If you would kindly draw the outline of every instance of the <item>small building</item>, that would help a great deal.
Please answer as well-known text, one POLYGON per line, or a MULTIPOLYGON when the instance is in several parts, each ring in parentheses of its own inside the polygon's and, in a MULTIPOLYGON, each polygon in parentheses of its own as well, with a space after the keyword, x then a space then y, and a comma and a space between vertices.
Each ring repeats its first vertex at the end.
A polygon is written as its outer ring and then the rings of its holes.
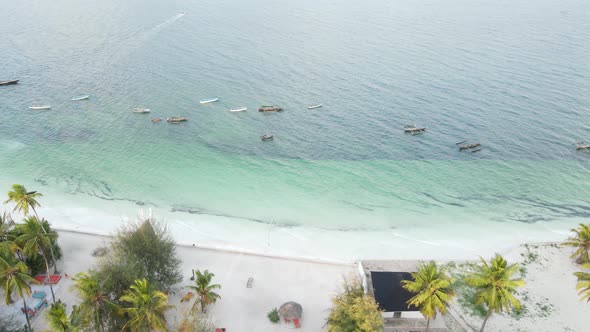
MULTIPOLYGON (((416 307, 408 306, 407 302, 413 295, 401 286, 401 280, 411 280, 411 272, 417 271, 419 261, 386 261, 370 260, 359 262, 359 270, 365 293, 374 297, 381 310, 383 310, 383 317, 385 322, 384 331, 389 332, 403 332, 425 331, 427 321, 418 310, 416 307)), ((431 320, 429 331, 434 332, 448 332, 444 320, 441 315, 437 315, 436 319, 431 320)))

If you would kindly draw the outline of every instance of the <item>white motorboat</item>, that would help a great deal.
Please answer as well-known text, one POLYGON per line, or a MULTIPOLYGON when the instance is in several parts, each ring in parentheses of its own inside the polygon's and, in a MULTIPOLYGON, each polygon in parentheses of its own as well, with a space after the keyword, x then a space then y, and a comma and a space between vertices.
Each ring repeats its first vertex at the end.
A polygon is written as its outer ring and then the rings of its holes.
POLYGON ((75 96, 70 99, 73 101, 77 101, 82 100, 89 99, 90 95, 77 95, 79 96, 75 96))
POLYGON ((312 105, 308 105, 307 108, 310 109, 314 109, 323 107, 323 105, 321 104, 316 104, 312 105))
POLYGON ((133 111, 133 113, 137 113, 141 114, 150 113, 151 111, 150 109, 142 108, 135 108, 133 111))
POLYGON ((51 109, 51 106, 47 105, 32 105, 34 106, 30 106, 29 109, 34 110, 42 110, 51 109))
POLYGON ((242 112, 247 110, 247 107, 240 107, 238 108, 234 108, 230 109, 230 112, 242 112))
POLYGON ((219 98, 211 98, 213 99, 200 100, 200 104, 206 104, 215 102, 219 101, 219 98))

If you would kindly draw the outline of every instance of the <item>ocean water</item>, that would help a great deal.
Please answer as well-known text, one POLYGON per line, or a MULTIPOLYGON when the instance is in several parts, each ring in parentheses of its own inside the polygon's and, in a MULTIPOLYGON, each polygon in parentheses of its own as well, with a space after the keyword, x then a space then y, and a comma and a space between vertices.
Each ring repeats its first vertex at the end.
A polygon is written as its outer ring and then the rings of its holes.
POLYGON ((45 193, 42 212, 59 227, 107 233, 139 212, 150 210, 166 222, 181 242, 268 253, 333 258, 368 257, 382 258, 487 254, 524 241, 561 240, 571 226, 590 218, 590 151, 575 151, 575 143, 590 137, 590 2, 582 0, 436 0, 302 1, 268 0, 140 1, 0 1, 0 79, 21 79, 18 85, 0 87, 0 185, 7 189, 14 182, 45 193), (454 144, 464 140, 481 142, 483 149, 476 153, 460 152, 454 144), (153 117, 186 116, 190 121, 179 125, 150 122, 153 117), (426 134, 413 136, 402 133, 406 123, 428 127, 426 134), (260 114, 258 106, 277 104, 286 110, 279 114, 260 114), (50 104, 50 111, 29 111, 31 104, 50 104), (136 106, 153 109, 150 115, 131 113, 136 106), (90 93, 90 100, 73 102, 71 96, 90 93), (261 142, 259 136, 270 132, 276 137, 273 142, 261 142), (198 100, 219 97, 221 101, 201 106, 198 100), (248 106, 248 112, 230 113, 230 107, 248 106), (325 107, 308 111, 306 105, 320 102, 325 107))

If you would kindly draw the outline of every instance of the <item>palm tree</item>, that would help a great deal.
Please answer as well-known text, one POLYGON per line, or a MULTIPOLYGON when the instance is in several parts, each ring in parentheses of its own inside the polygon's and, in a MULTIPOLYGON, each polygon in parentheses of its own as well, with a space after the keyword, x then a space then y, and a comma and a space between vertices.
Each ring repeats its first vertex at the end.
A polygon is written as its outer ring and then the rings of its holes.
POLYGON ((128 303, 129 307, 120 310, 128 316, 128 320, 123 327, 123 331, 128 328, 133 332, 138 331, 149 331, 150 329, 156 331, 166 331, 166 326, 165 311, 174 306, 168 305, 168 296, 161 291, 153 290, 150 286, 148 282, 145 278, 141 280, 135 280, 134 285, 131 285, 129 290, 120 298, 120 301, 128 303))
POLYGON ((108 294, 101 289, 101 285, 96 275, 79 272, 73 279, 75 283, 74 287, 78 292, 82 300, 78 307, 80 310, 82 316, 87 320, 92 319, 92 324, 97 332, 101 332, 105 331, 104 326, 104 320, 109 311, 111 312, 118 313, 119 308, 116 304, 109 300, 108 294))
POLYGON ((84 321, 81 317, 79 307, 74 306, 71 313, 69 317, 67 316, 66 309, 66 305, 59 300, 54 304, 53 303, 47 313, 47 320, 50 327, 52 331, 61 332, 77 332, 82 330, 84 321))
POLYGON ((29 317, 25 298, 31 295, 31 290, 30 283, 37 283, 37 281, 28 274, 28 267, 22 262, 19 261, 12 264, 5 266, 0 269, 0 281, 5 291, 5 303, 8 304, 12 302, 12 295, 14 291, 22 299, 27 323, 29 331, 32 331, 29 317))
POLYGON ((476 288, 476 303, 481 304, 485 304, 487 308, 487 313, 479 332, 483 332, 487 321, 493 312, 500 313, 503 311, 509 312, 513 309, 521 309, 520 301, 512 295, 517 293, 517 288, 524 285, 523 279, 517 279, 511 278, 520 270, 517 264, 508 265, 507 261, 500 255, 496 254, 496 256, 491 259, 489 263, 480 257, 482 265, 478 265, 473 273, 464 279, 467 284, 476 288))
MULTIPOLYGON (((42 194, 35 191, 27 191, 23 185, 17 184, 13 184, 11 189, 8 193, 8 199, 4 203, 14 202, 16 204, 12 211, 19 211, 23 213, 25 217, 29 215, 29 208, 31 208, 39 221, 39 217, 36 210, 36 207, 41 206, 35 198, 43 196, 42 194)), ((54 255, 52 246, 49 246, 50 251, 52 263, 54 267, 54 273, 57 273, 57 268, 54 255)), ((44 226, 42 228, 45 233, 48 233, 44 226)))
MULTIPOLYGON (((575 272, 574 274, 578 279, 577 286, 576 284, 576 288, 580 292, 577 294, 581 296, 580 300, 585 300, 590 303, 590 272, 575 272)), ((585 269, 590 269, 590 264, 585 264, 581 267, 585 269)))
MULTIPOLYGON (((24 220, 24 224, 17 225, 17 227, 22 233, 15 241, 22 249, 23 253, 31 257, 36 257, 40 251, 45 261, 47 277, 50 275, 49 268, 49 264, 47 259, 46 248, 51 247, 53 241, 57 238, 57 234, 54 232, 45 233, 41 224, 35 217, 29 217, 24 220)), ((51 290, 53 303, 55 304, 55 297, 51 281, 49 284, 51 290)))
MULTIPOLYGON (((192 313, 196 311, 197 305, 200 301, 201 307, 201 311, 205 313, 205 307, 210 304, 214 303, 221 297, 212 290, 216 289, 220 289, 222 285, 216 284, 211 284, 211 281, 214 276, 215 275, 207 270, 203 271, 197 270, 196 273, 196 286, 185 286, 188 288, 194 290, 198 297, 195 301, 191 309, 192 313)), ((182 302, 190 301, 194 295, 193 293, 189 293, 189 294, 181 299, 181 303, 182 302)))
POLYGON ((585 264, 590 263, 590 224, 579 224, 579 226, 570 230, 575 233, 575 236, 569 237, 562 245, 570 246, 576 248, 576 251, 572 254, 571 258, 576 258, 576 262, 579 264, 585 264))
POLYGON ((402 280, 402 287, 416 295, 407 301, 408 305, 412 305, 419 308, 420 311, 427 320, 426 331, 430 330, 429 329, 430 320, 436 317, 438 311, 444 315, 447 313, 447 308, 455 294, 452 288, 454 280, 448 277, 444 268, 439 268, 434 261, 427 263, 422 263, 416 273, 411 273, 413 280, 402 280))
POLYGON ((36 207, 40 206, 40 205, 35 198, 43 196, 42 194, 35 191, 28 192, 24 186, 19 184, 13 184, 11 189, 8 193, 8 199, 4 203, 14 202, 15 204, 13 211, 18 211, 22 212, 25 216, 29 216, 29 209, 32 209, 35 215, 39 218, 36 211, 36 207))

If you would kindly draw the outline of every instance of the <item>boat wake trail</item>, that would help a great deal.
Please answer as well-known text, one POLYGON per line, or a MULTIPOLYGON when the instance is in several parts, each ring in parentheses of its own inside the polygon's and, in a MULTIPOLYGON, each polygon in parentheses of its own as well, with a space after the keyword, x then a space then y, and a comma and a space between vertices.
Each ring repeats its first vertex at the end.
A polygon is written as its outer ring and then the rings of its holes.
POLYGON ((175 15, 161 23, 158 24, 147 30, 144 35, 143 38, 147 38, 155 34, 167 26, 175 22, 185 15, 184 13, 180 13, 176 15, 175 15))

